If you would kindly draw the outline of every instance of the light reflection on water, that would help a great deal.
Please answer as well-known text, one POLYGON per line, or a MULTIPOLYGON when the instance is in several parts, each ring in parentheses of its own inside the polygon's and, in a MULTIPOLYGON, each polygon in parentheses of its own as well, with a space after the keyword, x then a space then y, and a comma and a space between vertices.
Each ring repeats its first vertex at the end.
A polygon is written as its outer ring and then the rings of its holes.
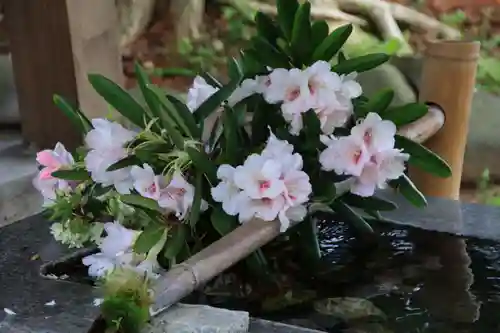
MULTIPOLYGON (((354 276, 357 269, 366 271, 371 278, 370 283, 374 285, 391 284, 393 288, 386 288, 386 293, 358 293, 359 290, 374 290, 363 286, 353 286, 346 296, 352 293, 358 297, 367 298, 377 306, 387 315, 388 319, 384 326, 388 332, 402 333, 415 332, 454 332, 487 333, 500 331, 500 244, 493 241, 465 238, 435 232, 390 225, 378 225, 375 230, 381 235, 379 243, 375 248, 367 248, 364 260, 355 262, 360 256, 360 249, 354 236, 349 236, 348 228, 342 223, 322 222, 321 227, 321 247, 325 260, 334 265, 352 266, 354 276)), ((339 332, 343 331, 334 329, 330 332, 339 332)))

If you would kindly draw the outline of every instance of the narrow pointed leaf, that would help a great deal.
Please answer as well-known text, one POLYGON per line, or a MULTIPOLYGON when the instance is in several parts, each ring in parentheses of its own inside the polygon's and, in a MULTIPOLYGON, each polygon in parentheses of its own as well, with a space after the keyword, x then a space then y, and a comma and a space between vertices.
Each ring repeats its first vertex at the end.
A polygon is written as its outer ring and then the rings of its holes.
POLYGON ((358 73, 367 71, 377 67, 386 62, 391 58, 388 55, 383 53, 375 53, 349 59, 337 64, 331 70, 339 74, 348 74, 354 72, 358 72, 358 73))
POLYGON ((196 172, 196 176, 194 189, 195 191, 192 205, 189 217, 189 222, 192 228, 193 227, 197 224, 200 216, 201 205, 202 201, 203 183, 203 174, 200 170, 196 172))
POLYGON ((277 2, 278 20, 282 30, 287 39, 290 40, 292 39, 292 34, 295 17, 296 13, 299 8, 299 4, 297 0, 278 0, 277 2))
POLYGON ((272 44, 276 46, 277 38, 283 37, 283 33, 271 18, 267 15, 261 12, 257 12, 255 17, 255 21, 257 28, 258 34, 272 44))
POLYGON ((341 217, 345 218, 347 222, 351 223, 355 228, 362 232, 366 232, 373 233, 373 229, 365 219, 357 213, 350 207, 346 204, 338 200, 334 204, 333 208, 341 217))
POLYGON ((93 128, 93 127, 90 121, 82 112, 77 109, 72 107, 70 103, 68 102, 62 97, 58 95, 54 95, 53 100, 54 104, 65 114, 75 127, 85 134, 93 128))
POLYGON ((345 203, 356 208, 360 208, 365 210, 378 211, 391 211, 397 209, 397 205, 390 201, 375 197, 376 196, 368 197, 363 197, 350 193, 343 195, 341 199, 345 203))
POLYGON ((196 120, 193 114, 184 103, 174 96, 169 94, 165 97, 170 101, 177 111, 179 116, 181 117, 183 122, 186 126, 189 132, 193 134, 193 138, 197 139, 201 139, 201 128, 197 125, 196 120))
POLYGON ((211 221, 212 225, 217 232, 222 236, 226 235, 235 229, 238 225, 237 219, 233 216, 228 215, 224 212, 218 208, 214 208, 211 215, 211 221))
POLYGON ((234 110, 229 107, 225 107, 224 113, 222 117, 223 121, 223 125, 224 145, 224 153, 226 156, 226 160, 231 164, 232 164, 238 161, 238 152, 241 144, 238 133, 239 129, 239 126, 234 114, 234 110))
POLYGON ((238 60, 233 57, 234 58, 229 59, 228 64, 228 70, 229 78, 232 80, 238 80, 242 78, 244 74, 243 69, 241 65, 238 60))
POLYGON ((87 170, 81 169, 75 169, 73 170, 59 170, 51 173, 52 176, 56 178, 65 180, 74 181, 83 181, 88 180, 90 179, 90 175, 87 170))
POLYGON ((394 91, 391 89, 384 89, 377 93, 365 104, 363 108, 359 108, 359 109, 355 111, 362 111, 357 114, 358 117, 365 117, 369 113, 375 113, 379 114, 387 109, 391 103, 394 97, 394 91))
POLYGON ((239 86, 241 78, 231 80, 228 84, 222 87, 198 107, 194 113, 194 115, 199 122, 204 120, 214 112, 215 112, 222 106, 223 102, 227 100, 238 86, 239 86))
POLYGON ((420 144, 397 134, 396 139, 396 147, 403 150, 406 153, 410 154, 409 164, 419 168, 436 176, 444 178, 450 177, 452 173, 450 166, 443 159, 427 148, 420 144))
POLYGON ((266 40, 258 36, 251 39, 252 49, 246 52, 251 52, 251 55, 255 57, 262 63, 273 68, 290 68, 290 60, 287 55, 271 44, 266 40))
POLYGON ((131 95, 118 85, 109 79, 99 74, 89 74, 88 79, 91 84, 99 95, 101 95, 109 104, 126 118, 139 127, 143 129, 150 119, 146 114, 144 109, 131 95))
POLYGON ((349 24, 338 28, 333 31, 319 44, 314 51, 313 55, 313 59, 316 61, 322 60, 326 61, 330 61, 337 53, 342 47, 345 43, 351 34, 353 29, 353 25, 349 24))
POLYGON ((390 120, 398 127, 409 124, 421 118, 427 114, 428 108, 425 104, 421 103, 411 103, 406 105, 390 108, 380 113, 380 116, 384 119, 390 120))
POLYGON ((155 200, 148 198, 143 197, 139 195, 133 194, 125 194, 120 196, 120 200, 124 203, 129 205, 147 209, 153 211, 159 212, 163 214, 164 212, 159 206, 157 202, 155 200))
POLYGON ((128 156, 111 165, 105 170, 108 171, 113 171, 132 166, 137 165, 138 165, 142 162, 135 156, 128 156))
POLYGON ((184 245, 186 240, 187 234, 186 226, 182 225, 178 225, 175 229, 170 230, 171 238, 167 238, 167 240, 165 244, 165 248, 164 255, 166 258, 171 260, 175 259, 182 249, 184 245))
POLYGON ((206 153, 191 147, 186 147, 186 151, 191 159, 193 163, 196 168, 204 173, 211 184, 215 186, 217 182, 217 167, 213 161, 209 157, 206 153))
MULTIPOLYGON (((142 67, 141 67, 137 61, 135 64, 135 71, 138 85, 146 103, 149 109, 151 116, 156 118, 161 119, 161 114, 160 116, 161 109, 160 104, 159 106, 158 101, 155 97, 154 94, 151 90, 147 88, 151 83, 150 79, 142 67)), ((153 125, 156 130, 156 132, 160 132, 160 128, 158 122, 153 125)))
POLYGON ((154 224, 147 227, 140 234, 134 244, 134 252, 141 254, 145 254, 149 252, 160 240, 165 232, 165 227, 161 225, 154 224))
POLYGON ((183 68, 156 68, 154 69, 153 70, 153 74, 158 76, 165 77, 180 77, 178 76, 185 77, 195 77, 197 73, 189 69, 183 68))
POLYGON ((215 77, 214 77, 209 73, 205 72, 201 74, 200 74, 206 81, 208 84, 214 87, 218 88, 222 87, 222 83, 218 81, 215 77))
POLYGON ((409 178, 405 174, 398 179, 389 182, 389 185, 398 191, 402 195, 412 204, 417 207, 420 208, 427 206, 427 201, 425 197, 418 189, 409 178))
POLYGON ((311 27, 312 39, 312 46, 313 50, 317 50, 316 49, 328 36, 329 31, 329 27, 326 21, 322 20, 321 21, 317 21, 313 23, 311 27))
POLYGON ((304 2, 299 8, 296 13, 292 33, 292 37, 291 44, 292 50, 295 60, 300 60, 301 63, 305 65, 310 65, 312 49, 311 44, 312 40, 311 17, 310 15, 311 5, 309 2, 304 2))

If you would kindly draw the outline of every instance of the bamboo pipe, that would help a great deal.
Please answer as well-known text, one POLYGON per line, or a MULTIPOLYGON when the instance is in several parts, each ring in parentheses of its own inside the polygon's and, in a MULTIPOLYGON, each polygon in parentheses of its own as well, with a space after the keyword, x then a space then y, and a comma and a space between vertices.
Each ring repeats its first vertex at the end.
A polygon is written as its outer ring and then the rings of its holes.
POLYGON ((425 54, 420 93, 420 100, 438 104, 443 108, 446 120, 444 127, 426 143, 426 146, 447 161, 452 170, 452 176, 445 179, 439 178, 410 167, 409 171, 410 177, 418 188, 426 195, 458 200, 460 193, 461 178, 472 100, 475 84, 476 67, 479 56, 480 44, 476 42, 452 41, 428 41, 425 54))
MULTIPOLYGON (((152 315, 156 315, 182 299, 196 289, 264 245, 271 241, 280 234, 280 226, 278 221, 270 222, 255 219, 244 224, 180 264, 173 267, 161 277, 158 280, 154 288, 155 301, 151 310, 152 315)), ((434 135, 443 126, 444 120, 443 113, 438 106, 431 105, 427 114, 419 120, 402 128, 399 133, 411 139, 421 143, 434 135)), ((292 222, 292 226, 296 224, 292 222)))

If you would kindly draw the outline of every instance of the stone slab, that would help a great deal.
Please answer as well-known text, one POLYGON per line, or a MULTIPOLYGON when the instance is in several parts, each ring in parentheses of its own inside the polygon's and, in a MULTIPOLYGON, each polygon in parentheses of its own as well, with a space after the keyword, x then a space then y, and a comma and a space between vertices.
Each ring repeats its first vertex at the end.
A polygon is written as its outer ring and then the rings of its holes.
POLYGON ((251 333, 326 333, 326 332, 299 327, 280 323, 259 319, 251 319, 249 331, 251 333))
POLYGON ((13 132, 4 132, 0 134, 0 226, 6 225, 41 212, 41 207, 43 200, 41 196, 32 184, 32 180, 35 176, 37 172, 37 167, 35 159, 35 152, 29 149, 23 142, 19 133, 13 132))
POLYGON ((156 316, 153 320, 152 326, 144 333, 168 333, 172 332, 185 333, 244 333, 248 332, 249 324, 249 313, 241 311, 234 311, 202 305, 197 305, 177 304, 166 311, 156 316))

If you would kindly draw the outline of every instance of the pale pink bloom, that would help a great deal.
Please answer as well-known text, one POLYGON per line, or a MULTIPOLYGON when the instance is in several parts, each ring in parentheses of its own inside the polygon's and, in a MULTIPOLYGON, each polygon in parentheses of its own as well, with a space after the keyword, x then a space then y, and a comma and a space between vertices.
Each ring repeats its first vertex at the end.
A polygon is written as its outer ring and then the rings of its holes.
MULTIPOLYGON (((158 203, 160 207, 164 208, 169 212, 174 213, 179 220, 184 219, 192 206, 195 192, 195 188, 185 180, 180 172, 175 172, 169 184, 165 188, 161 190, 161 194, 158 203)), ((201 211, 207 210, 208 206, 206 202, 202 200, 201 207, 201 211)))
POLYGON ((387 181, 397 179, 403 175, 405 170, 405 162, 409 159, 409 155, 404 153, 398 149, 390 149, 374 154, 364 168, 360 176, 355 179, 351 186, 351 192, 364 197, 372 196, 377 188, 382 189, 387 187, 387 181))
POLYGON ((274 158, 278 159, 285 154, 293 154, 294 148, 292 144, 285 140, 281 140, 277 138, 275 134, 270 129, 270 134, 265 147, 261 153, 264 157, 273 159, 274 158))
POLYGON ((88 266, 88 275, 95 278, 100 278, 104 277, 114 269, 116 264, 115 259, 106 257, 103 253, 97 253, 84 257, 82 260, 83 265, 88 266))
POLYGON ((159 175, 155 175, 154 171, 148 164, 144 164, 142 168, 138 166, 133 166, 131 169, 131 175, 134 181, 134 187, 136 191, 143 196, 157 201, 160 199, 161 191, 166 186, 164 177, 159 175))
POLYGON ((239 213, 241 202, 245 195, 238 186, 234 183, 234 178, 235 168, 229 165, 225 164, 218 167, 217 176, 221 181, 218 185, 212 188, 211 191, 212 198, 217 202, 222 203, 222 207, 225 212, 229 215, 235 216, 239 213))
POLYGON ((64 145, 58 142, 53 150, 44 150, 37 153, 36 159, 39 164, 44 167, 39 174, 39 179, 43 180, 53 178, 51 174, 56 171, 64 167, 68 167, 74 164, 74 160, 72 155, 65 149, 64 145))
POLYGON ((369 113, 364 120, 363 120, 351 129, 351 135, 363 141, 369 152, 373 154, 382 151, 393 148, 395 143, 395 135, 397 130, 395 124, 388 120, 384 120, 376 113, 369 113))
POLYGON ((314 109, 320 122, 322 133, 329 135, 334 132, 335 128, 344 126, 345 124, 353 114, 353 109, 351 101, 344 101, 344 103, 337 99, 335 93, 332 93, 330 96, 326 97, 316 103, 314 109))
POLYGON ((368 151, 363 141, 353 136, 346 136, 348 137, 343 137, 330 141, 328 146, 320 155, 319 160, 323 170, 328 171, 333 171, 340 175, 344 174, 345 175, 359 176, 363 170, 365 164, 369 161, 371 156, 368 151))
POLYGON ((119 256, 128 251, 133 247, 135 241, 139 234, 139 232, 135 230, 129 229, 125 227, 120 223, 115 221, 114 223, 109 222, 104 224, 104 228, 106 232, 106 236, 102 238, 99 247, 104 255, 110 258, 119 256))
POLYGON ((278 216, 280 223, 280 231, 282 232, 286 231, 289 227, 291 222, 299 222, 303 221, 307 214, 307 210, 304 205, 290 206, 286 205, 280 212, 278 216))
POLYGON ((218 91, 218 89, 208 84, 204 78, 198 75, 194 80, 194 81, 191 87, 188 91, 187 98, 187 102, 186 104, 190 111, 193 112, 211 96, 218 91))
POLYGON ((248 157, 243 165, 236 167, 234 174, 234 183, 247 194, 251 199, 275 198, 285 191, 284 181, 280 179, 282 165, 275 160, 269 159, 257 154, 253 154, 248 157))
POLYGON ((287 202, 291 206, 300 205, 307 202, 309 198, 309 196, 312 192, 312 188, 309 177, 304 171, 291 169, 283 174, 283 181, 284 181, 286 190, 284 196, 287 202))
POLYGON ((345 75, 341 75, 340 78, 341 82, 340 93, 345 98, 350 100, 358 97, 361 96, 362 92, 362 88, 360 84, 356 81, 355 80, 357 76, 357 72, 355 72, 345 75))
POLYGON ((45 207, 52 205, 57 197, 57 192, 62 192, 69 193, 73 188, 71 184, 65 180, 55 178, 47 179, 41 179, 38 176, 33 179, 33 185, 40 193, 43 197, 44 200, 43 205, 45 207))
POLYGON ((240 102, 241 101, 255 94, 259 89, 260 91, 259 83, 257 80, 253 79, 245 79, 238 88, 236 88, 232 94, 228 99, 228 104, 229 106, 233 106, 240 102))
POLYGON ((105 186, 113 185, 120 194, 128 194, 133 186, 133 181, 130 175, 130 167, 112 171, 107 171, 107 168, 122 159, 128 156, 128 151, 125 145, 136 137, 136 133, 126 129, 118 123, 111 122, 105 119, 93 119, 92 123, 95 128, 88 132, 85 138, 85 143, 90 150, 85 158, 85 164, 87 169, 91 174, 92 180, 105 186))
POLYGON ((255 80, 257 81, 256 93, 262 94, 266 94, 266 93, 268 89, 271 84, 271 80, 269 76, 270 75, 263 75, 261 76, 256 76, 255 80))
MULTIPOLYGON (((284 94, 282 108, 283 113, 289 115, 296 115, 307 112, 313 105, 314 101, 309 88, 309 79, 307 73, 293 67, 289 72, 286 84, 284 88, 284 94)), ((273 80, 269 89, 275 85, 273 80)))
POLYGON ((305 72, 308 77, 308 85, 310 94, 315 104, 322 104, 322 100, 329 99, 329 96, 334 95, 334 91, 340 90, 342 82, 340 76, 336 73, 331 71, 331 66, 328 62, 324 61, 318 61, 311 66, 306 69, 305 72))
POLYGON ((265 221, 274 221, 278 216, 280 212, 284 209, 286 204, 284 196, 280 195, 274 198, 268 198, 252 199, 248 197, 242 200, 239 216, 240 223, 244 223, 247 222, 253 218, 257 218, 261 219, 265 221))

